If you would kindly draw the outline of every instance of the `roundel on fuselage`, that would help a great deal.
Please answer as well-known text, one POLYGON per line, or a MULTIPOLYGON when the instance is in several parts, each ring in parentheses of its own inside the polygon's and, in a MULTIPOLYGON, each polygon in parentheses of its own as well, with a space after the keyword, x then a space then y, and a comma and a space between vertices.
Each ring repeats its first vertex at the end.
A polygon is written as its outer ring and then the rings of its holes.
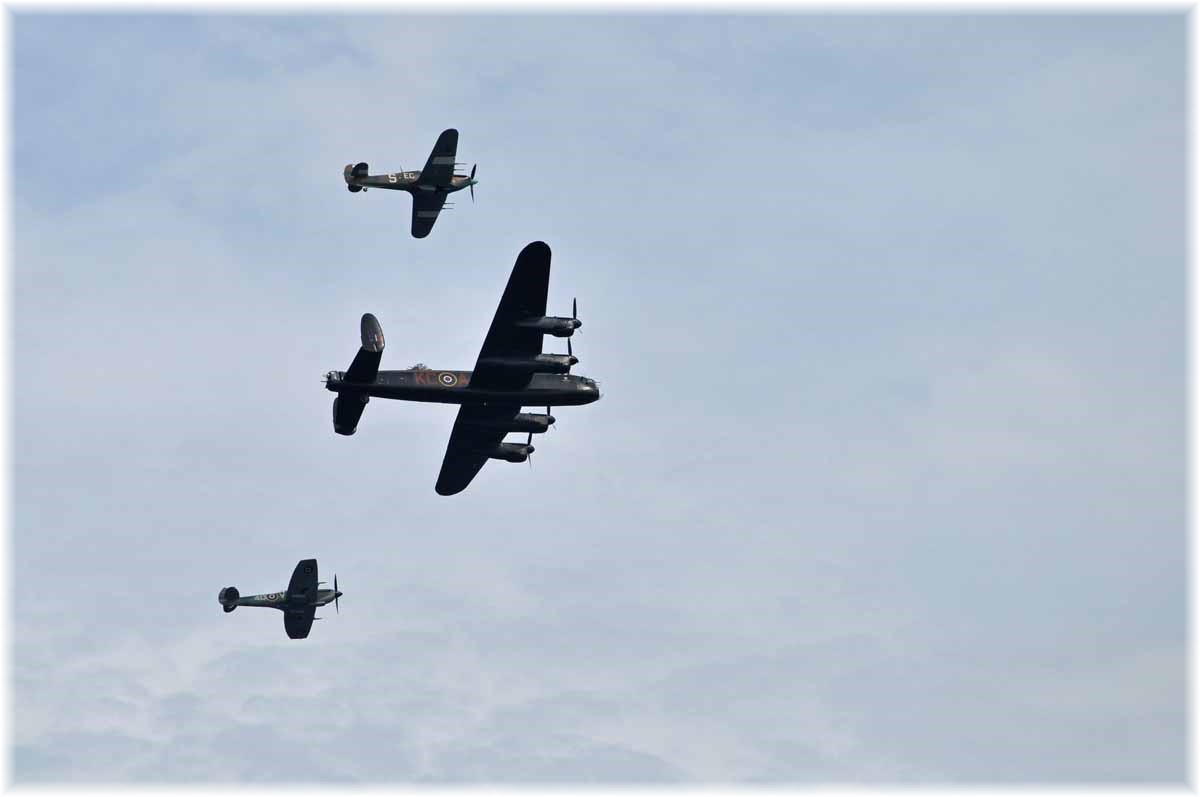
POLYGON ((441 385, 447 387, 452 387, 456 385, 458 381, 457 375, 449 372, 443 372, 439 374, 438 378, 441 385))

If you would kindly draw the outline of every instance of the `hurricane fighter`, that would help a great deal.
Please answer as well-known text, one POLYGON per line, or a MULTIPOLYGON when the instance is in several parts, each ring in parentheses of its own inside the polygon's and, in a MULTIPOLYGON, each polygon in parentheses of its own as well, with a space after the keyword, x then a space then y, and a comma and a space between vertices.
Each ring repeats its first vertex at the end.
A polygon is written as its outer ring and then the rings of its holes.
POLYGON ((423 238, 428 235, 443 208, 450 209, 453 205, 446 205, 447 195, 468 188, 473 202, 474 196, 476 165, 473 165, 469 175, 460 175, 455 173, 458 130, 446 129, 439 137, 422 172, 402 171, 370 176, 367 162, 344 166, 343 175, 349 191, 355 193, 374 188, 409 192, 413 197, 411 232, 414 237, 423 238))

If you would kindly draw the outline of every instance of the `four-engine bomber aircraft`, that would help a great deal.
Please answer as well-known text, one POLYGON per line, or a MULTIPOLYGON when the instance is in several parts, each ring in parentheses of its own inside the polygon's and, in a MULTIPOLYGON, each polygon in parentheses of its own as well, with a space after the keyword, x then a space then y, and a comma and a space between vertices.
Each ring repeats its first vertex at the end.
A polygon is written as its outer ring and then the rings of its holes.
POLYGON ((454 174, 458 134, 457 129, 446 129, 439 137, 423 170, 419 172, 400 172, 378 175, 369 175, 367 162, 344 166, 344 178, 351 193, 373 188, 408 191, 413 197, 411 232, 414 237, 423 238, 429 234, 449 194, 469 187, 473 201, 476 167, 472 166, 470 176, 454 174))
POLYGON ((532 434, 546 432, 555 420, 549 413, 550 407, 588 404, 601 398, 596 381, 568 373, 578 360, 570 349, 570 338, 582 323, 575 317, 547 317, 546 312, 551 249, 539 240, 526 246, 518 257, 473 371, 432 370, 419 366, 403 371, 379 371, 384 344, 382 328, 370 312, 361 319, 361 347, 347 371, 331 371, 326 374, 326 388, 338 394, 333 403, 334 428, 338 434, 353 435, 369 397, 461 404, 435 488, 438 494, 451 495, 464 490, 489 458, 523 463, 533 452, 532 434), (542 354, 543 335, 568 338, 568 354, 542 354), (508 432, 528 432, 526 443, 502 442, 508 432), (523 405, 548 407, 545 415, 520 412, 523 405))
POLYGON ((307 637, 315 617, 316 608, 333 602, 336 610, 340 611, 337 601, 343 593, 338 590, 336 574, 333 589, 320 589, 317 559, 305 559, 297 564, 286 591, 241 597, 236 587, 230 586, 221 590, 218 599, 226 613, 232 612, 239 606, 251 606, 275 608, 283 611, 285 629, 289 638, 302 639, 307 637))

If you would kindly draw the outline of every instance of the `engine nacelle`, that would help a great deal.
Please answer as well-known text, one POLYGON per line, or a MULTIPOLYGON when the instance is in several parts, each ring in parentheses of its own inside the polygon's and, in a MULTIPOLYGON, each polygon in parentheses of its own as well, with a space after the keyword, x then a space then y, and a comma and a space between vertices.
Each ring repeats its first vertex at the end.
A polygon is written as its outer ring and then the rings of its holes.
POLYGON ((536 450, 532 445, 513 443, 501 443, 487 453, 488 458, 504 460, 509 462, 518 463, 526 461, 531 454, 536 450))
POLYGON ((226 613, 232 612, 237 606, 237 602, 240 597, 240 594, 236 587, 230 586, 221 590, 218 597, 219 601, 222 605, 226 613))
POLYGON ((535 434, 546 433, 555 422, 555 418, 550 414, 518 413, 510 419, 477 419, 463 422, 473 427, 486 429, 501 430, 507 432, 530 432, 535 434))
POLYGON ((540 316, 523 319, 515 322, 514 326, 521 328, 538 330, 544 334, 548 334, 557 337, 571 337, 577 329, 583 325, 578 319, 573 318, 540 316))
POLYGON ((550 354, 540 354, 532 357, 490 357, 481 359, 478 363, 482 366, 502 368, 533 373, 568 373, 571 366, 579 363, 578 358, 572 355, 550 354))

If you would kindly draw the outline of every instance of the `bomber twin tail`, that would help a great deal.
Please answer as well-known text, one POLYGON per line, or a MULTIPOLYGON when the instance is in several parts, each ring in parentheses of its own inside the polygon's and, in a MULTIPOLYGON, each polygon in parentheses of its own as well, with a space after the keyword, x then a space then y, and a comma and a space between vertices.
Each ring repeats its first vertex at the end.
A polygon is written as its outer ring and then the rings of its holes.
POLYGON ((369 312, 361 318, 361 345, 348 370, 327 372, 326 388, 338 394, 333 403, 334 430, 341 435, 353 435, 370 397, 462 405, 455 422, 435 488, 443 496, 463 491, 489 458, 522 463, 533 453, 532 435, 546 432, 555 421, 549 410, 554 406, 576 406, 591 403, 601 398, 596 381, 569 373, 578 360, 571 350, 570 338, 581 325, 573 308, 573 317, 545 316, 551 255, 548 245, 539 241, 527 245, 519 255, 472 372, 428 369, 422 365, 400 371, 379 371, 385 340, 378 320, 369 312), (568 337, 568 354, 542 354, 543 336, 568 337), (527 433, 526 443, 502 442, 509 432, 527 433), (523 406, 546 406, 546 414, 520 412, 523 406))
POLYGON ((239 606, 276 608, 283 612, 285 629, 289 638, 300 639, 307 637, 315 617, 315 609, 332 602, 338 610, 337 601, 343 593, 338 590, 336 574, 333 589, 321 589, 318 579, 318 568, 316 559, 306 559, 299 562, 295 568, 287 589, 283 591, 242 597, 236 587, 230 586, 221 590, 217 598, 226 613, 232 612, 239 606))
POLYGON ((349 191, 355 193, 372 188, 406 191, 413 195, 411 233, 415 238, 424 238, 429 234, 439 214, 445 205, 448 194, 469 188, 473 201, 476 169, 473 165, 469 176, 454 173, 458 134, 456 129, 447 129, 439 137, 423 170, 419 172, 404 171, 370 176, 367 162, 345 166, 343 175, 349 191))

